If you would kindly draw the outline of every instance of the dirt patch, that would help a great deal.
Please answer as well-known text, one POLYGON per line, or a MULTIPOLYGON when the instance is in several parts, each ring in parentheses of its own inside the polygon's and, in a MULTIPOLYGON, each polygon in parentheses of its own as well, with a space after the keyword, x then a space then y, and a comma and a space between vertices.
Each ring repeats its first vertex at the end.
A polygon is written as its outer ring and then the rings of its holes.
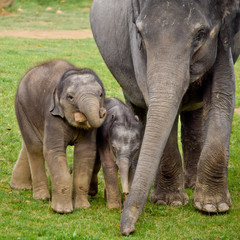
POLYGON ((5 10, 5 9, 1 7, 1 4, 0 7, 0 16, 6 16, 11 14, 5 10))
POLYGON ((240 108, 236 108, 235 111, 235 113, 240 114, 240 108))
POLYGON ((78 39, 93 38, 92 31, 90 30, 1 30, 0 33, 0 37, 4 36, 19 37, 25 38, 44 39, 78 39))

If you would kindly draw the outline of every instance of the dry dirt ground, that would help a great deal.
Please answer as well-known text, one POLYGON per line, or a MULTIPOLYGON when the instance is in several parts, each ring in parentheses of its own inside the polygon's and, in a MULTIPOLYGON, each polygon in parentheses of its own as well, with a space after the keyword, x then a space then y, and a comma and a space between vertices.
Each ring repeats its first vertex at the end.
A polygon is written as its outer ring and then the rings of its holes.
POLYGON ((92 34, 91 30, 31 30, 1 30, 0 32, 0 36, 4 36, 21 37, 26 38, 45 39, 78 39, 91 38, 93 37, 92 34))
MULTIPOLYGON (((45 39, 79 39, 92 38, 93 36, 91 30, 37 30, 33 31, 29 30, 4 30, 0 31, 0 37, 3 36, 21 37, 26 38, 45 39)), ((240 114, 240 108, 236 108, 234 113, 240 114)))

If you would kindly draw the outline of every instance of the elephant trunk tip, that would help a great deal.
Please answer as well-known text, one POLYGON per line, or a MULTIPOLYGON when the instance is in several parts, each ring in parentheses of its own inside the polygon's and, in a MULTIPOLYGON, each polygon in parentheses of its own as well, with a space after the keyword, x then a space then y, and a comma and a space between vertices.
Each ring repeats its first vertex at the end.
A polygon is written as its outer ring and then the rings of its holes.
POLYGON ((99 110, 99 112, 98 116, 95 117, 95 119, 89 119, 89 121, 90 125, 94 128, 99 128, 103 123, 107 115, 107 110, 105 108, 101 107, 99 110))
POLYGON ((100 110, 100 117, 101 119, 105 119, 106 118, 107 112, 105 108, 101 107, 100 110))
POLYGON ((120 230, 122 235, 124 236, 128 236, 135 231, 135 227, 134 224, 133 224, 126 219, 122 216, 121 219, 120 230))

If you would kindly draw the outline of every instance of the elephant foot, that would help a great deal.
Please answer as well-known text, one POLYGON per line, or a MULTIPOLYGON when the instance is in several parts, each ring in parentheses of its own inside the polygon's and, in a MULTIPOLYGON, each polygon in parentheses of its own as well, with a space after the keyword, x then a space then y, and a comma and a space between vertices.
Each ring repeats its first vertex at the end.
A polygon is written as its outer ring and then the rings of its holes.
POLYGON ((73 212, 73 208, 72 201, 71 202, 66 204, 65 202, 64 204, 59 201, 53 201, 51 205, 51 206, 53 210, 54 211, 58 213, 63 213, 61 214, 69 213, 73 212))
POLYGON ((193 189, 195 188, 196 180, 196 174, 185 172, 184 177, 184 187, 187 188, 193 189))
POLYGON ((110 209, 121 209, 122 208, 122 204, 121 201, 108 201, 107 203, 107 207, 110 209))
POLYGON ((31 182, 21 182, 23 183, 19 182, 16 182, 12 179, 10 183, 10 185, 12 189, 21 190, 21 189, 30 190, 32 189, 32 185, 31 182))
POLYGON ((165 192, 163 191, 160 192, 153 190, 150 196, 150 201, 159 205, 163 205, 180 206, 188 204, 189 198, 185 191, 184 190, 172 192, 166 191, 165 192))
POLYGON ((104 197, 107 202, 107 207, 110 209, 120 209, 122 208, 121 197, 120 193, 114 193, 110 194, 112 193, 107 194, 106 187, 104 190, 104 197), (114 198, 114 195, 118 195, 116 196, 114 198))
POLYGON ((227 212, 229 209, 231 205, 231 201, 230 196, 228 189, 227 189, 217 192, 215 190, 209 189, 209 186, 200 184, 196 184, 196 185, 193 197, 193 204, 195 208, 201 211, 208 212, 208 213, 227 212))
POLYGON ((75 209, 85 209, 90 208, 90 204, 88 200, 87 199, 79 198, 78 199, 74 199, 74 203, 73 204, 75 209))
POLYGON ((49 200, 50 198, 50 194, 48 189, 44 189, 40 190, 37 191, 35 189, 33 192, 33 197, 34 199, 45 200, 49 200))
POLYGON ((88 195, 93 196, 95 196, 98 192, 98 182, 91 182, 89 190, 88 195))

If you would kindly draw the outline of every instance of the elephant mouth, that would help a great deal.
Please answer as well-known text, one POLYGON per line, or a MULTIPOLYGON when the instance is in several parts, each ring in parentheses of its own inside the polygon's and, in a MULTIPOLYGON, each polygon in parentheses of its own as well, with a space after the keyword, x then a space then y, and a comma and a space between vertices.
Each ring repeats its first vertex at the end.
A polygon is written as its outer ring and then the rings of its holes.
POLYGON ((86 129, 86 130, 91 128, 91 126, 86 117, 83 113, 79 112, 75 112, 74 115, 74 119, 77 124, 77 127, 84 129, 86 129))
POLYGON ((74 118, 76 122, 80 122, 81 123, 87 121, 87 119, 85 115, 83 113, 79 112, 75 112, 74 114, 74 118))

